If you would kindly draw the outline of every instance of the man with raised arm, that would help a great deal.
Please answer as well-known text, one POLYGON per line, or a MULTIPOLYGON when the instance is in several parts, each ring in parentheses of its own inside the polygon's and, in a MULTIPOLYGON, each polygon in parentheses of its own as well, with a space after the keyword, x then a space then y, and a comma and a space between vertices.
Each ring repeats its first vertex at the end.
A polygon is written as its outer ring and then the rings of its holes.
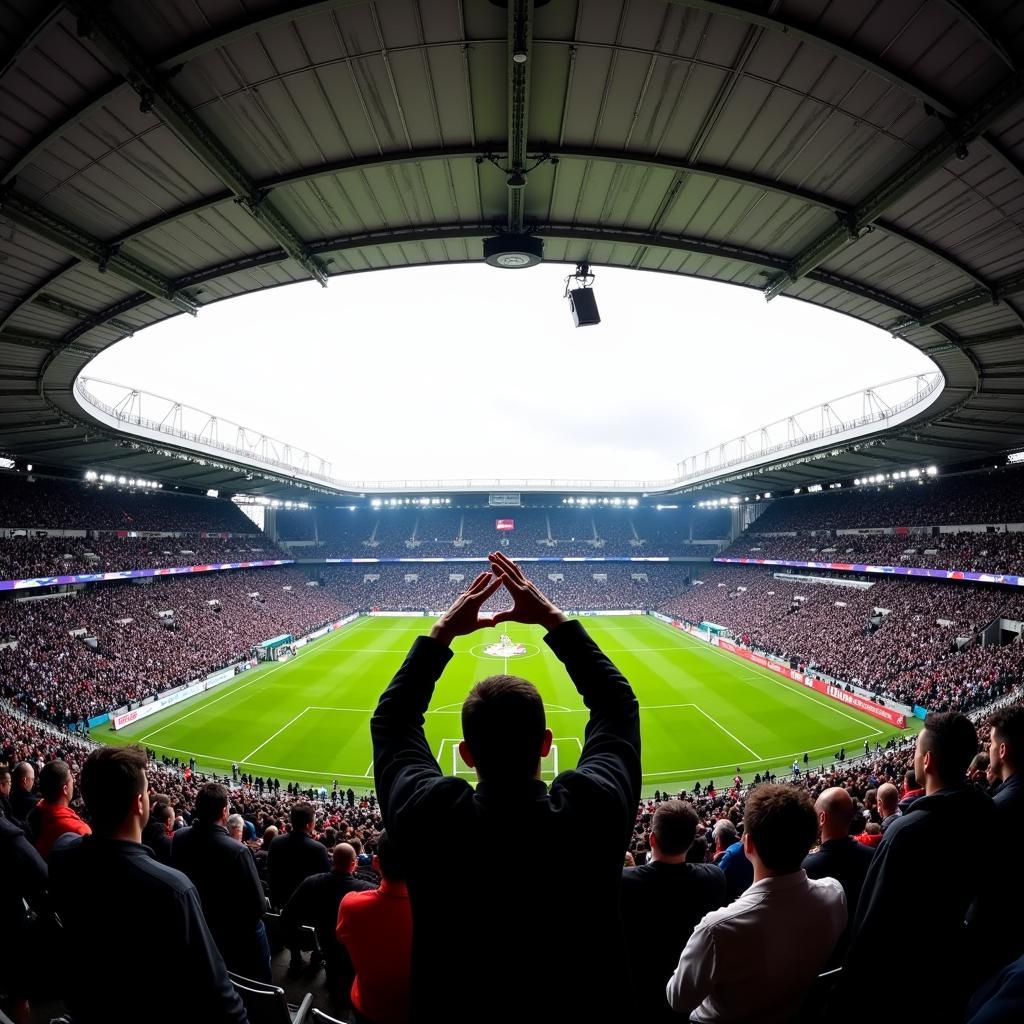
POLYGON ((490 573, 481 573, 434 626, 429 637, 418 637, 401 668, 383 694, 371 722, 376 787, 386 827, 405 861, 414 925, 412 964, 412 1020, 433 1022, 587 1020, 614 1020, 622 1006, 622 941, 617 906, 621 865, 633 830, 641 785, 639 708, 629 684, 577 622, 568 620, 506 556, 493 552, 490 573), (464 780, 443 775, 425 737, 422 724, 436 683, 451 657, 452 639, 507 621, 544 626, 546 643, 563 664, 591 714, 577 768, 560 774, 548 788, 541 779, 540 763, 553 743, 540 694, 529 681, 510 675, 492 676, 475 684, 463 704, 461 756, 478 773, 476 790, 464 780), (461 868, 457 881, 437 869, 437 840, 440 835, 458 852, 461 868), (480 614, 481 605, 502 586, 512 595, 512 608, 487 617, 480 614), (523 852, 526 840, 541 856, 523 852))

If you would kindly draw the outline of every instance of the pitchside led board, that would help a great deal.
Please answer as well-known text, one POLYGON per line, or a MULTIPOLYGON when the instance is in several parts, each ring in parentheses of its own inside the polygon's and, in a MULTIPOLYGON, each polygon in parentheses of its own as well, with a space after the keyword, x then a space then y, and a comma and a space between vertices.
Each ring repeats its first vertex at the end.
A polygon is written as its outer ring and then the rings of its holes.
POLYGON ((498 532, 510 532, 514 530, 514 520, 507 518, 496 519, 496 523, 495 527, 498 532))

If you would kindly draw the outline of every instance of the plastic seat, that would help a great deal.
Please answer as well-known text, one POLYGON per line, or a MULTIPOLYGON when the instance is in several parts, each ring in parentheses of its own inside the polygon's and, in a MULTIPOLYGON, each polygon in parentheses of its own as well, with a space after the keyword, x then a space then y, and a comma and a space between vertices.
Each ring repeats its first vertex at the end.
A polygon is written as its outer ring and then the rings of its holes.
POLYGON ((298 1006, 288 1003, 283 989, 279 986, 250 979, 229 972, 229 976, 245 1007, 249 1024, 305 1024, 311 1008, 313 996, 307 992, 298 1006))

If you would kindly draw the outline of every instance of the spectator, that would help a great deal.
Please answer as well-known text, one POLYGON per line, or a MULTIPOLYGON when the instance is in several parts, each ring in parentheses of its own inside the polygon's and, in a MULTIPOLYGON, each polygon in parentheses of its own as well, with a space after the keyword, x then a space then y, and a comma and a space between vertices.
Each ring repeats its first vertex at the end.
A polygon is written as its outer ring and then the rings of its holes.
POLYGON ((1007 1024, 1024 1020, 1024 956, 1007 966, 998 976, 975 993, 970 1002, 966 1024, 1007 1024))
POLYGON ((88 835, 92 830, 70 806, 74 790, 74 782, 70 766, 64 760, 53 760, 44 765, 39 777, 40 800, 29 816, 28 824, 35 841, 36 848, 44 860, 48 860, 53 845, 60 836, 68 832, 80 835, 88 835))
POLYGON ((350 892, 341 899, 337 916, 336 937, 350 955, 355 973, 351 988, 351 1001, 360 1018, 378 1024, 405 1024, 410 1018, 410 989, 413 921, 403 865, 398 852, 385 830, 379 837, 373 863, 382 880, 379 888, 350 892))
POLYGON ((687 803, 677 800, 660 803, 654 813, 649 841, 652 858, 643 866, 622 870, 621 909, 626 940, 625 951, 630 974, 632 1012, 637 1019, 653 1024, 679 1021, 665 998, 666 985, 695 926, 708 913, 726 904, 726 879, 720 868, 711 864, 687 863, 687 851, 695 838, 698 821, 697 812, 687 803))
POLYGON ((46 864, 28 840, 23 830, 5 816, 0 819, 0 913, 3 929, 4 952, 0 959, 0 992, 7 996, 7 1008, 15 1019, 15 1024, 28 1024, 30 1017, 28 998, 37 960, 31 920, 45 907, 48 875, 46 864))
MULTIPOLYGON (((330 858, 324 846, 311 838, 315 817, 314 809, 309 803, 301 802, 292 806, 290 814, 291 831, 275 839, 270 847, 268 863, 271 899, 274 906, 284 908, 302 881, 312 875, 328 873, 331 867, 330 858)), ((304 968, 304 962, 298 945, 292 945, 290 970, 295 972, 304 968)))
POLYGON ((320 947, 325 957, 329 986, 334 991, 346 991, 351 985, 353 978, 353 968, 345 947, 340 945, 336 937, 339 904, 348 893, 367 891, 375 887, 354 877, 357 860, 355 850, 348 843, 337 843, 333 849, 331 871, 308 876, 298 886, 282 912, 283 933, 293 942, 300 925, 312 925, 316 932, 320 947))
POLYGON ((11 821, 15 820, 13 809, 10 798, 12 789, 12 776, 10 770, 5 767, 0 767, 0 817, 5 818, 11 821))
POLYGON ((153 853, 155 858, 161 863, 169 866, 171 862, 171 851, 174 821, 175 817, 174 808, 163 798, 151 806, 150 817, 143 831, 142 841, 153 853))
POLYGON ((715 824, 713 830, 715 849, 713 856, 713 862, 719 864, 726 851, 740 839, 735 824, 727 818, 721 818, 715 824))
POLYGON ((135 1024, 143 1013, 148 1024, 180 1024, 183 1010, 180 1001, 154 992, 154 977, 144 963, 172 964, 175 982, 207 1020, 236 1024, 245 1024, 247 1018, 205 921, 195 886, 181 873, 158 863, 140 841, 149 810, 145 752, 140 747, 105 747, 90 753, 82 770, 81 787, 96 834, 62 838, 52 852, 49 887, 72 955, 62 956, 60 971, 54 972, 76 1024, 135 1024), (111 893, 117 900, 118 913, 96 913, 96 905, 82 896, 87 893, 111 893), (111 978, 111 985, 97 983, 102 978, 111 978))
MULTIPOLYGON (((854 920, 863 883, 875 851, 871 846, 857 842, 849 833, 855 810, 854 803, 846 789, 832 786, 821 793, 814 806, 818 817, 821 843, 818 849, 804 858, 803 867, 810 879, 832 878, 840 882, 845 894, 849 922, 854 920)), ((837 947, 836 953, 845 952, 845 943, 841 942, 837 947)))
POLYGON ((272 844, 279 834, 278 826, 270 825, 264 829, 259 848, 254 853, 254 857, 257 868, 258 874, 265 889, 269 892, 269 852, 272 844))
POLYGON ((754 879, 754 865, 745 855, 743 842, 737 838, 723 853, 717 863, 725 875, 727 887, 727 898, 729 903, 733 902, 749 888, 754 879))
POLYGON ((881 829, 883 836, 888 828, 898 820, 902 814, 899 808, 899 791, 893 783, 886 783, 879 787, 877 795, 879 812, 881 816, 881 829))
POLYGON ((698 924, 684 950, 666 991, 671 1008, 699 1022, 750 1020, 765 1024, 790 1022, 809 988, 828 960, 848 921, 841 883, 829 878, 810 880, 801 866, 818 832, 814 809, 807 792, 789 786, 769 784, 755 788, 746 801, 743 848, 754 867, 754 883, 742 897, 724 909, 713 911, 698 924))
MULTIPOLYGON (((915 779, 924 781, 925 795, 914 802, 913 809, 888 827, 866 877, 845 963, 843 993, 850 992, 877 967, 878 952, 899 930, 906 917, 906 894, 909 888, 923 895, 914 908, 914 926, 927 948, 925 976, 896 1003, 919 1019, 935 1023, 960 1020, 969 988, 967 933, 963 924, 968 908, 981 891, 982 880, 989 867, 988 853, 984 845, 958 842, 956 837, 967 830, 976 835, 996 835, 995 814, 991 799, 966 782, 966 771, 978 747, 977 732, 967 717, 956 713, 930 714, 917 738, 914 760, 915 779)), ((854 1007, 846 1000, 851 1016, 854 1007)))
POLYGON ((987 887, 970 919, 972 929, 979 934, 974 948, 983 952, 983 961, 978 971, 980 977, 991 974, 993 968, 1002 967, 1024 955, 1024 881, 1020 873, 1019 861, 1024 839, 1024 705, 1015 705, 996 712, 989 720, 989 768, 998 780, 994 801, 999 841, 986 871, 987 887))
POLYGON ((252 856, 245 846, 231 839, 226 828, 229 796, 227 789, 219 783, 208 783, 199 788, 195 801, 195 816, 193 825, 175 832, 172 842, 172 865, 186 874, 196 886, 212 933, 229 969, 248 978, 270 981, 270 953, 263 918, 266 902, 252 856))
POLYGON ((13 819, 23 823, 27 822, 28 816, 37 804, 39 797, 34 791, 35 783, 35 768, 25 760, 15 765, 12 776, 12 792, 10 800, 13 819))
POLYGON ((228 833, 231 838, 240 844, 244 842, 243 837, 245 822, 240 814, 234 813, 229 815, 226 821, 226 828, 228 833))
POLYGON ((570 621, 502 554, 489 555, 494 576, 483 572, 432 628, 430 637, 419 637, 383 696, 371 721, 376 787, 386 825, 407 866, 415 921, 412 994, 414 1020, 520 1022, 535 1016, 540 1004, 550 1019, 607 1019, 617 1013, 620 993, 620 930, 616 912, 621 866, 634 827, 641 779, 638 704, 627 682, 576 621, 570 621), (449 658, 452 639, 505 620, 540 625, 547 629, 546 642, 566 667, 591 714, 577 768, 559 775, 548 790, 540 778, 540 761, 552 744, 540 695, 532 685, 518 677, 496 676, 478 683, 463 704, 460 754, 478 774, 479 787, 442 775, 421 727, 435 684, 449 658), (593 978, 595 983, 553 985, 545 957, 531 955, 544 920, 572 920, 575 940, 559 950, 559 973, 566 979, 593 978), (435 838, 439 832, 464 854, 459 885, 452 886, 446 873, 438 871, 435 838), (481 621, 479 607, 502 585, 512 594, 513 607, 481 621), (525 836, 547 854, 543 860, 524 857, 520 840, 525 836), (449 962, 452 948, 460 948, 461 970, 453 976, 449 962), (507 983, 510 964, 515 964, 515 984, 507 983))

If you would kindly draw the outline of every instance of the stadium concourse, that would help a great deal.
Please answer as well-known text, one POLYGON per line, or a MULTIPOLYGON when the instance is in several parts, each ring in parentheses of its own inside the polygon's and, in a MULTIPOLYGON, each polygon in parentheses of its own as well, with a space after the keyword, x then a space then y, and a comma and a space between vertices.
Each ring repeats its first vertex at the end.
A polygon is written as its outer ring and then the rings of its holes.
MULTIPOLYGON (((985 770, 991 717, 1021 703, 1024 652, 1019 633, 1024 607, 1018 587, 852 571, 725 564, 711 561, 791 534, 888 529, 909 550, 908 525, 931 537, 1013 537, 1013 532, 973 534, 978 525, 1014 531, 1019 471, 1010 470, 844 493, 773 500, 730 546, 727 510, 598 504, 581 510, 541 499, 514 512, 514 530, 496 531, 496 512, 464 498, 441 508, 314 508, 279 512, 270 537, 228 501, 127 487, 104 489, 64 480, 7 475, 0 500, 4 576, 20 582, 0 603, 0 760, 14 775, 10 789, 0 775, 3 813, 46 853, 57 834, 89 828, 78 776, 106 716, 231 666, 248 665, 255 646, 276 635, 303 637, 366 610, 423 614, 450 606, 477 571, 479 553, 492 546, 551 560, 532 563, 531 575, 558 606, 575 610, 636 609, 690 628, 686 643, 707 647, 707 622, 726 628, 736 644, 808 679, 821 678, 891 714, 963 712, 975 722, 970 784, 975 790, 1010 793, 1021 726, 1006 718, 1002 768, 985 770), (184 563, 188 573, 58 584, 81 567, 61 548, 71 548, 96 578, 184 563), (228 569, 187 557, 207 550, 213 558, 247 554, 278 564, 228 569), (68 800, 53 789, 54 761, 69 765, 68 800)), ((678 800, 696 812, 685 863, 723 864, 727 900, 737 900, 751 882, 739 861, 748 799, 771 782, 780 782, 824 806, 819 860, 839 843, 836 828, 871 857, 885 830, 935 786, 914 776, 914 741, 876 728, 878 739, 777 767, 728 769, 680 788, 652 776, 637 807, 627 859, 633 865, 648 863, 663 814, 677 815, 678 800), (838 786, 853 802, 834 824, 829 809, 838 786)), ((275 949, 287 948, 298 909, 275 891, 268 863, 273 836, 305 828, 302 807, 311 806, 310 840, 344 860, 353 846, 359 879, 376 884, 371 863, 384 824, 371 780, 311 772, 305 780, 223 761, 215 766, 158 746, 148 751, 152 814, 146 840, 163 857, 174 834, 202 820, 201 786, 220 781, 274 912, 268 915, 275 949)), ((289 971, 284 952, 275 958, 275 978, 341 1016, 349 1011, 347 985, 338 983, 333 935, 321 935, 328 974, 289 971)), ((999 953, 977 966, 970 951, 985 946, 980 936, 963 953, 963 977, 978 985, 1010 956, 999 953)), ((637 952, 640 983, 649 918, 624 906, 628 948, 637 952)), ((36 978, 14 994, 37 997, 36 1020, 60 1009, 55 986, 36 978)), ((960 810, 943 826, 969 834, 990 826, 977 808, 960 810)), ((975 565, 998 573, 999 549, 977 546, 975 565)), ((995 858, 989 865, 1006 894, 1020 887, 995 858)), ((46 904, 38 891, 14 885, 46 921, 46 904)), ((853 915, 859 882, 838 869, 853 915)), ((898 892, 919 883, 913 863, 894 882, 898 892)), ((625 666, 644 663, 643 651, 611 655, 625 666)), ((485 614, 508 606, 497 593, 482 606, 485 614)), ((5 859, 8 882, 21 870, 5 859)), ((182 704, 188 719, 203 702, 182 704)), ((678 956, 686 935, 670 940, 678 956)), ((848 534, 869 541, 887 534, 848 534)))

